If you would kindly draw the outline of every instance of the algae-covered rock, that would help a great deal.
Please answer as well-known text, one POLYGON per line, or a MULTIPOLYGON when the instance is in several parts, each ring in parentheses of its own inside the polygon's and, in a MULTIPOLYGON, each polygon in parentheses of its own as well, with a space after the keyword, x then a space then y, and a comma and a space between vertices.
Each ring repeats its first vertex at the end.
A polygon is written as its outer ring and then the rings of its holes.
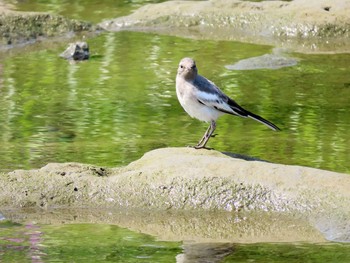
POLYGON ((34 41, 41 38, 60 36, 71 33, 86 32, 93 32, 100 28, 87 22, 69 19, 61 16, 44 13, 7 12, 0 14, 0 45, 4 46, 21 44, 34 41))

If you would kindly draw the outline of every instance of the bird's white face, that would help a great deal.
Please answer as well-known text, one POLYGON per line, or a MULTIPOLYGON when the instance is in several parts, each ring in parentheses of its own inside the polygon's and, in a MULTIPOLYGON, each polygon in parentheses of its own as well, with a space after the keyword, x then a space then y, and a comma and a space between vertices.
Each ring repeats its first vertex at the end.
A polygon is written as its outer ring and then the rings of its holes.
POLYGON ((187 80, 193 80, 197 75, 197 69, 196 64, 194 60, 190 58, 184 58, 180 61, 178 69, 177 74, 187 80))

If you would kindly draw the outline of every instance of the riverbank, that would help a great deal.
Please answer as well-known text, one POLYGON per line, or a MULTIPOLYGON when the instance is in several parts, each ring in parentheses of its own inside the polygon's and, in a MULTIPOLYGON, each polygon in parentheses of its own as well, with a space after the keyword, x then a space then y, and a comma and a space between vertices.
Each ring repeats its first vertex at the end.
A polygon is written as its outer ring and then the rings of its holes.
POLYGON ((316 53, 350 52, 349 42, 350 32, 350 0, 324 0, 320 1, 316 0, 310 1, 296 0, 288 2, 284 1, 267 1, 255 2, 235 0, 212 0, 210 1, 170 1, 162 3, 145 5, 130 15, 102 22, 100 26, 109 31, 129 30, 154 32, 192 38, 236 41, 271 45, 297 52, 316 53))
POLYGON ((255 2, 235 0, 212 0, 210 1, 171 1, 155 4, 147 4, 138 9, 130 15, 104 21, 96 25, 88 22, 75 20, 49 13, 18 12, 13 10, 13 6, 0 2, 0 48, 4 49, 35 42, 39 40, 55 37, 65 36, 82 32, 95 32, 99 30, 115 31, 126 30, 151 32, 200 39, 227 40, 270 45, 296 52, 309 53, 339 53, 350 52, 349 42, 350 32, 350 15, 348 11, 350 7, 350 0, 325 0, 319 1, 315 0, 311 1, 296 0, 288 2, 284 1, 269 1, 255 2))

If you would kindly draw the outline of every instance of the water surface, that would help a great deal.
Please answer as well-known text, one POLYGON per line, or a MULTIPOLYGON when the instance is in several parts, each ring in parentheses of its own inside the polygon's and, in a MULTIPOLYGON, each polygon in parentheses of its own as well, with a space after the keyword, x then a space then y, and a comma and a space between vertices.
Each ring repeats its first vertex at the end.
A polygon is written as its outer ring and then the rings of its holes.
POLYGON ((114 18, 120 16, 124 16, 130 14, 134 10, 145 4, 163 2, 166 0, 134 0, 130 1, 122 0, 106 0, 102 1, 96 0, 77 0, 73 1, 65 0, 58 1, 44 0, 40 1, 34 0, 17 1, 9 0, 4 0, 4 2, 12 4, 17 11, 40 12, 49 12, 67 17, 73 19, 83 20, 97 23, 102 21, 102 20, 114 18))
POLYGON ((226 116, 218 120, 217 136, 209 141, 209 145, 220 151, 227 151, 256 157, 274 162, 303 165, 343 172, 350 172, 350 155, 348 149, 350 138, 350 80, 349 76, 350 54, 318 55, 291 54, 300 61, 296 66, 283 68, 277 70, 265 69, 240 71, 228 69, 224 67, 246 58, 258 56, 272 52, 272 47, 225 41, 201 41, 153 34, 129 32, 105 33, 88 40, 93 57, 87 62, 73 64, 57 57, 66 47, 66 43, 59 43, 47 49, 29 52, 14 52, 10 55, 2 54, 1 65, 0 108, 0 170, 37 168, 49 162, 79 162, 110 166, 124 165, 140 157, 147 151, 161 147, 195 145, 203 134, 208 125, 188 117, 178 103, 175 92, 175 80, 177 64, 182 57, 188 56, 196 58, 200 74, 204 75, 212 80, 241 105, 278 125, 283 131, 275 132, 252 120, 226 116))
POLYGON ((184 262, 188 263, 209 262, 288 262, 326 262, 343 263, 350 261, 350 244, 330 243, 266 243, 248 244, 226 243, 198 243, 190 241, 177 242, 161 241, 149 235, 134 232, 114 225, 100 224, 56 224, 44 225, 33 222, 19 223, 13 223, 9 221, 2 221, 0 225, 0 262, 34 262, 38 263, 51 262, 141 262, 177 263, 184 262))
MULTIPOLYGON (((107 166, 124 165, 142 156, 145 152, 160 147, 194 145, 201 137, 208 125, 189 118, 177 101, 175 91, 175 79, 177 64, 182 57, 189 56, 196 58, 199 72, 212 80, 244 107, 268 119, 281 127, 282 131, 277 133, 254 121, 228 116, 219 119, 216 137, 210 140, 209 145, 220 151, 232 152, 280 163, 303 165, 350 173, 350 156, 349 151, 350 131, 350 54, 320 55, 289 54, 299 60, 296 66, 276 70, 262 69, 243 71, 229 70, 224 66, 234 64, 240 60, 272 53, 272 47, 224 41, 202 41, 145 33, 120 32, 116 33, 105 33, 87 40, 93 57, 87 62, 72 64, 57 56, 67 47, 67 43, 59 42, 49 45, 41 44, 0 54, 0 171, 22 168, 28 169, 41 167, 49 162, 79 162, 107 166)), ((0 262, 200 262, 211 257, 212 262, 350 262, 349 245, 336 243, 261 243, 257 244, 213 243, 196 244, 186 240, 175 242, 160 241, 156 238, 113 225, 99 223, 71 224, 58 223, 44 224, 2 221, 0 225, 0 262)), ((74 18, 95 22, 127 14, 145 3, 157 1, 41 1, 17 1, 16 6, 19 10, 36 11, 48 11, 74 18)))

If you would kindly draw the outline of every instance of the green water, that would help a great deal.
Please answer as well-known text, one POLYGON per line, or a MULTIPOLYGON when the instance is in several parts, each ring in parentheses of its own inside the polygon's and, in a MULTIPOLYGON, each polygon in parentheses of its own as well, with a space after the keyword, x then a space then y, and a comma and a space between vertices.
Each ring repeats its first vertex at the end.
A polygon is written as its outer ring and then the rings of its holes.
POLYGON ((23 225, 4 223, 0 225, 0 261, 3 262, 172 262, 176 255, 181 252, 181 247, 179 242, 166 242, 156 241, 154 237, 134 232, 117 226, 109 225, 84 224, 66 225, 43 225, 29 224, 23 225))
POLYGON ((77 0, 73 1, 65 0, 58 1, 54 0, 28 0, 22 1, 4 0, 3 2, 12 4, 17 11, 42 12, 49 12, 71 18, 72 19, 84 20, 96 23, 100 22, 105 19, 110 19, 130 14, 134 10, 148 3, 154 3, 163 2, 166 0, 128 0, 130 1, 122 0, 77 0))
POLYGON ((66 48, 66 43, 59 43, 50 48, 29 52, 16 52, 1 55, 0 114, 0 169, 5 170, 40 167, 49 162, 79 162, 110 166, 124 165, 140 157, 146 152, 159 147, 195 145, 203 134, 208 125, 188 117, 178 103, 175 92, 175 78, 178 61, 186 55, 196 58, 200 74, 206 75, 243 106, 277 124, 283 131, 275 132, 252 120, 226 116, 218 120, 217 136, 209 141, 209 146, 221 151, 227 151, 256 157, 274 162, 303 165, 343 172, 350 172, 350 155, 348 149, 350 138, 350 80, 349 76, 350 54, 324 55, 291 54, 300 61, 297 66, 273 70, 234 71, 226 69, 225 65, 232 64, 240 60, 272 52, 272 47, 221 41, 201 41, 153 34, 129 32, 102 33, 89 41, 92 57, 88 62, 72 64, 57 56, 66 48))
POLYGON ((343 263, 350 261, 350 245, 337 243, 319 244, 298 243, 254 244, 214 243, 172 242, 160 241, 151 236, 131 231, 114 225, 94 224, 67 224, 39 225, 34 223, 16 224, 5 221, 0 224, 0 262, 7 262, 111 262, 162 262, 166 263, 177 262, 197 263, 202 262, 269 262, 273 263, 282 262, 326 262, 343 263))
MULTIPOLYGON (((272 47, 224 41, 201 41, 153 34, 129 32, 105 33, 87 40, 93 57, 87 62, 72 64, 57 56, 68 46, 62 42, 9 51, 0 55, 0 171, 22 168, 38 168, 49 162, 79 162, 110 166, 125 165, 141 156, 146 152, 159 147, 195 145, 206 129, 206 125, 188 117, 178 103, 175 92, 175 79, 177 64, 182 57, 189 56, 196 58, 199 72, 212 80, 244 107, 268 119, 281 127, 282 131, 277 133, 254 121, 227 116, 218 120, 217 136, 209 141, 209 145, 220 151, 232 152, 286 164, 297 164, 350 173, 349 133, 350 125, 350 54, 320 55, 289 54, 300 60, 297 66, 275 70, 232 71, 224 67, 240 60, 272 52, 272 47)), ((202 262, 209 257, 214 262, 350 262, 349 244, 329 243, 320 244, 300 243, 285 243, 241 244, 229 243, 193 244, 187 241, 177 242, 158 241, 156 238, 112 225, 100 224, 42 224, 28 223, 18 224, 3 221, 0 225, 0 262, 183 262, 202 262)), ((127 14, 144 3, 158 1, 73 1, 30 1, 16 2, 18 10, 49 11, 74 18, 98 22, 105 19, 127 14)))

